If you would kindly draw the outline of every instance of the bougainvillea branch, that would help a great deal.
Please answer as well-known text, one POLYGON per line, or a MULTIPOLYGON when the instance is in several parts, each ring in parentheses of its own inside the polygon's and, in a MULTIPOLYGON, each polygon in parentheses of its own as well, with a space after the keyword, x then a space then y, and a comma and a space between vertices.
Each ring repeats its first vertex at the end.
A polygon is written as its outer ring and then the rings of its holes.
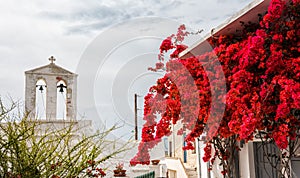
MULTIPOLYGON (((179 120, 190 132, 186 138, 188 149, 193 149, 192 142, 204 132, 208 133, 207 145, 205 149, 204 161, 208 161, 217 157, 223 159, 232 156, 220 147, 214 147, 216 156, 211 153, 212 146, 217 139, 221 140, 233 138, 237 141, 249 142, 260 130, 266 133, 263 140, 273 140, 280 150, 287 149, 292 141, 296 140, 300 125, 300 33, 300 0, 285 1, 281 0, 272 0, 265 15, 261 16, 259 24, 251 25, 242 24, 244 28, 242 34, 237 35, 233 34, 220 36, 216 38, 211 38, 210 43, 213 47, 213 51, 183 59, 178 57, 179 53, 187 48, 182 42, 187 33, 184 26, 180 26, 176 35, 172 35, 164 39, 160 47, 159 61, 155 68, 149 68, 154 71, 165 70, 167 74, 162 78, 158 79, 156 85, 150 88, 149 93, 145 98, 144 113, 145 122, 138 154, 131 160, 132 164, 140 163, 149 164, 149 152, 163 137, 171 134, 171 124, 176 124, 179 120), (227 104, 222 116, 214 116, 210 110, 220 109, 222 104, 227 104), (216 91, 225 86, 226 90, 225 97, 216 91), (169 60, 165 60, 165 53, 172 51, 169 60), (216 61, 220 64, 222 70, 216 70, 216 61), (221 74, 225 76, 224 84, 220 78, 221 74), (213 100, 221 100, 216 105, 213 100), (214 118, 222 118, 217 123, 214 118)), ((223 174, 228 174, 228 170, 223 170, 223 174)), ((234 141, 230 148, 236 147, 234 141)))

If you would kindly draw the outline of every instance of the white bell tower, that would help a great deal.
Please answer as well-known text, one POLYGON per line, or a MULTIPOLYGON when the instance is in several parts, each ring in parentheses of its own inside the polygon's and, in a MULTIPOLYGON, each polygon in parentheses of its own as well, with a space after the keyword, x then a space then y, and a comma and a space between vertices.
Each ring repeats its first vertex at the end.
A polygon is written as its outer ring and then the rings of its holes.
POLYGON ((76 120, 77 98, 77 74, 71 72, 56 65, 55 62, 56 59, 52 56, 49 58, 50 64, 37 68, 30 70, 25 72, 26 81, 25 82, 25 109, 29 114, 30 119, 40 119, 38 113, 36 112, 37 104, 37 91, 43 93, 44 91, 45 98, 43 98, 45 101, 45 105, 38 108, 43 108, 43 112, 46 120, 57 120, 57 111, 61 108, 57 108, 58 104, 58 93, 63 95, 63 107, 65 111, 65 117, 62 118, 65 120, 72 121, 76 120))

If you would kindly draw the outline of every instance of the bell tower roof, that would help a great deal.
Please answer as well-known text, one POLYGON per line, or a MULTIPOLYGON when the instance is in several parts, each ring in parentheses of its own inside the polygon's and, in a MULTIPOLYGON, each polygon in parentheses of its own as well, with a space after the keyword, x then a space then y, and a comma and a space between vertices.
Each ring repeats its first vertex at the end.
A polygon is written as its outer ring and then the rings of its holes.
POLYGON ((58 75, 78 75, 74 73, 59 66, 54 63, 57 60, 52 56, 49 58, 50 64, 45 65, 37 68, 26 71, 25 70, 25 74, 35 73, 38 74, 44 74, 49 75, 53 74, 58 75))

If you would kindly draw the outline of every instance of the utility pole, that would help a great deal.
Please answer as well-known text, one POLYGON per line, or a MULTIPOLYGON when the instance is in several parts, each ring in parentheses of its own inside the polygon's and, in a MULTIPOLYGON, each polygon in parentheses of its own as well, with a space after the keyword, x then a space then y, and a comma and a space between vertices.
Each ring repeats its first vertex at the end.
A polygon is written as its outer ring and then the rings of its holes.
POLYGON ((135 140, 138 140, 138 126, 137 123, 138 125, 137 120, 137 109, 138 111, 137 104, 137 94, 134 94, 134 108, 135 122, 135 140))

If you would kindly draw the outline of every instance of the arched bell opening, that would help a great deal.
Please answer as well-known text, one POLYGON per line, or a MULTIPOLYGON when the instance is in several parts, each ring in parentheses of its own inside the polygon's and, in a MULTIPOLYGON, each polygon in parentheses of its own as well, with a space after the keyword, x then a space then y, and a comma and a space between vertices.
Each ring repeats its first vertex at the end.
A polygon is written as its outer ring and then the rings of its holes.
POLYGON ((65 120, 67 115, 67 86, 65 81, 61 80, 57 82, 57 107, 56 118, 59 119, 65 120))
POLYGON ((41 119, 46 119, 46 108, 47 100, 46 102, 47 96, 47 88, 46 81, 43 79, 39 79, 36 83, 36 90, 35 95, 36 93, 35 102, 35 114, 36 118, 41 119))

